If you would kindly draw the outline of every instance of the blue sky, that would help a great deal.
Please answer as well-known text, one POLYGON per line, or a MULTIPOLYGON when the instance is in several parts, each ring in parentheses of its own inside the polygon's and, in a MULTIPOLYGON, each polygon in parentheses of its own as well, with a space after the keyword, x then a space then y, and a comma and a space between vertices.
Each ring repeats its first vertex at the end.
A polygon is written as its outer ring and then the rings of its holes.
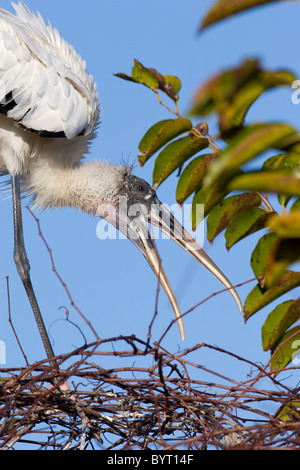
MULTIPOLYGON (((130 73, 134 57, 163 73, 178 75, 183 82, 179 107, 182 114, 188 110, 197 87, 213 74, 225 67, 235 66, 246 57, 259 57, 266 68, 291 68, 300 79, 299 45, 300 41, 299 20, 300 7, 298 3, 284 2, 260 8, 219 24, 199 35, 197 30, 204 13, 214 2, 210 0, 191 0, 184 2, 177 0, 152 1, 132 0, 43 1, 27 0, 30 10, 38 10, 75 48, 87 62, 89 71, 97 80, 102 110, 102 123, 89 157, 104 159, 119 163, 124 159, 133 162, 138 155, 137 146, 142 136, 151 125, 170 116, 158 103, 154 95, 144 87, 120 80, 112 74, 119 72, 130 73)), ((96 235, 97 220, 74 209, 61 209, 38 214, 44 236, 52 250, 58 272, 67 284, 76 304, 89 319, 102 338, 131 334, 146 339, 155 304, 157 280, 143 257, 128 240, 99 240, 96 235)), ((270 308, 257 314, 245 325, 232 297, 226 292, 214 297, 185 318, 186 339, 182 344, 177 327, 172 327, 163 344, 171 352, 203 342, 218 346, 255 362, 265 363, 270 354, 262 352, 260 333, 262 324, 270 308)), ((25 364, 7 320, 6 276, 9 276, 13 322, 30 363, 44 357, 43 347, 22 285, 17 275, 13 259, 13 241, 11 201, 8 194, 0 194, 0 339, 6 343, 6 366, 11 367, 25 364)), ((79 325, 89 341, 94 339, 88 327, 71 307, 65 292, 52 271, 48 253, 39 237, 35 221, 24 206, 24 228, 33 284, 56 354, 63 353, 81 345, 83 340, 77 328, 64 321, 64 305, 70 310, 72 321, 79 325)), ((222 285, 205 269, 169 240, 159 240, 157 244, 163 264, 183 312, 211 294, 222 289, 222 285)), ((203 247, 235 285, 254 277, 248 263, 250 255, 261 233, 236 245, 228 255, 221 235, 211 247, 206 241, 203 247)), ((292 89, 270 92, 258 101, 249 114, 249 121, 281 119, 299 127, 299 107, 291 103, 292 89)), ((250 367, 232 362, 218 354, 201 350, 195 361, 238 379, 246 378, 250 367)), ((159 298, 159 316, 153 328, 153 339, 158 339, 174 316, 165 294, 161 292, 159 298)), ((170 205, 175 202, 176 174, 158 189, 159 198, 170 205)), ((151 160, 143 169, 136 167, 135 173, 151 183, 153 164, 151 160)), ((254 282, 238 290, 243 302, 254 282)), ((2 0, 1 7, 13 11, 9 1, 2 0)), ((295 291, 286 298, 296 298, 295 291)))

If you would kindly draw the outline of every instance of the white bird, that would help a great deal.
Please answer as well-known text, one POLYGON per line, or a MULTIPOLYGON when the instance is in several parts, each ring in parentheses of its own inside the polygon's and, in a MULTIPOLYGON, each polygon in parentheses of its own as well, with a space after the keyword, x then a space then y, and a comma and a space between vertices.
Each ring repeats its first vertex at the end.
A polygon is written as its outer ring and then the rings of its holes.
POLYGON ((40 14, 34 15, 23 3, 13 4, 17 16, 1 9, 0 15, 0 174, 9 174, 11 178, 14 221, 14 258, 33 310, 48 358, 55 356, 47 334, 31 282, 29 272, 30 268, 24 245, 21 206, 21 182, 25 194, 32 195, 36 206, 42 208, 72 206, 105 219, 119 229, 133 242, 146 258, 169 298, 176 315, 182 339, 184 335, 182 318, 176 299, 148 231, 148 222, 158 226, 216 276, 230 291, 241 310, 241 301, 231 284, 220 270, 156 197, 156 193, 145 181, 131 174, 131 169, 97 160, 93 161, 82 160, 88 151, 99 122, 99 100, 94 79, 87 72, 85 62, 51 25, 45 23, 40 14), (131 215, 118 203, 121 197, 127 197, 129 207, 133 204, 139 204, 141 208, 140 214, 131 215))

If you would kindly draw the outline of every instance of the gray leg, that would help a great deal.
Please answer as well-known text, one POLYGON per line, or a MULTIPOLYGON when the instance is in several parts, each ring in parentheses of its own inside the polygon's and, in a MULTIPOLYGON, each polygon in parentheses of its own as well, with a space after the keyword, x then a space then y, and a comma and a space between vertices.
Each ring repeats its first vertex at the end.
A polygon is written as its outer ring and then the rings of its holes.
MULTIPOLYGON (((47 333, 39 307, 35 295, 32 285, 29 272, 30 270, 30 265, 27 256, 24 242, 21 203, 20 180, 20 175, 12 176, 12 189, 13 205, 14 227, 14 260, 16 264, 18 272, 20 276, 24 286, 33 311, 38 328, 44 345, 47 356, 49 359, 54 357, 54 352, 47 333)), ((56 365, 55 359, 49 361, 52 366, 56 365)))

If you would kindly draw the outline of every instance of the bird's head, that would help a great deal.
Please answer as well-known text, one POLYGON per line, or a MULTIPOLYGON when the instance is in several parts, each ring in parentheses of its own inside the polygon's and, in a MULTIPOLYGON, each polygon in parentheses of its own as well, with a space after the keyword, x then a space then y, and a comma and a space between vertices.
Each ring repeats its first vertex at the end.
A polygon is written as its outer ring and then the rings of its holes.
POLYGON ((184 328, 180 310, 174 293, 168 279, 162 266, 160 258, 148 228, 148 224, 158 227, 164 233, 173 240, 216 276, 231 292, 241 309, 240 299, 225 276, 201 248, 191 235, 187 232, 168 209, 162 204, 157 195, 155 190, 144 180, 134 175, 129 171, 124 170, 123 176, 114 197, 113 202, 102 204, 101 217, 105 219, 113 225, 125 235, 128 239, 132 241, 135 245, 146 258, 150 266, 159 280, 169 299, 175 313, 182 339, 184 338, 184 328))

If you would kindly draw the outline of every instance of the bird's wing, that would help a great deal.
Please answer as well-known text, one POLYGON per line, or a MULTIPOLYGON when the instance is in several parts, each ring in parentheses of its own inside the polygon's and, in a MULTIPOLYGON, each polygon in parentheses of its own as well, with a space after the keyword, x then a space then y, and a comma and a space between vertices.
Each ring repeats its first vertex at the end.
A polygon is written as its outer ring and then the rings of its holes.
POLYGON ((18 122, 21 126, 38 132, 42 136, 64 136, 70 139, 81 134, 88 134, 95 126, 99 118, 99 101, 94 80, 86 71, 86 64, 70 45, 61 38, 57 30, 46 24, 40 15, 34 16, 21 1, 18 5, 13 5, 16 11, 17 17, 4 10, 0 9, 0 112, 18 122))

